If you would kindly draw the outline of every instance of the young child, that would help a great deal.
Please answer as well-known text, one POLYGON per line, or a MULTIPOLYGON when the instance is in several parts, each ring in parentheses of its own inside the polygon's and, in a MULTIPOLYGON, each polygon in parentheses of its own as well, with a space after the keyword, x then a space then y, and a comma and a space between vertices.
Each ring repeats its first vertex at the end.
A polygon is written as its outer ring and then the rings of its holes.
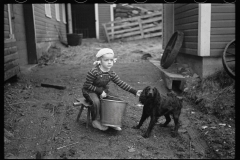
MULTIPOLYGON (((122 81, 114 71, 110 70, 116 61, 113 50, 109 48, 104 48, 100 50, 99 50, 97 54, 96 53, 97 61, 94 62, 95 67, 90 70, 87 74, 86 80, 84 84, 83 83, 82 93, 86 100, 93 104, 92 111, 91 109, 92 123, 93 127, 102 130, 106 130, 109 128, 108 127, 101 124, 100 121, 100 96, 103 98, 107 97, 107 95, 112 95, 116 96, 110 92, 108 91, 109 87, 108 85, 110 81, 114 82, 116 84, 121 88, 124 90, 129 92, 135 95, 140 96, 141 92, 141 90, 136 90, 126 83, 122 81)), ((119 127, 112 127, 116 130, 121 130, 121 128, 119 127)))

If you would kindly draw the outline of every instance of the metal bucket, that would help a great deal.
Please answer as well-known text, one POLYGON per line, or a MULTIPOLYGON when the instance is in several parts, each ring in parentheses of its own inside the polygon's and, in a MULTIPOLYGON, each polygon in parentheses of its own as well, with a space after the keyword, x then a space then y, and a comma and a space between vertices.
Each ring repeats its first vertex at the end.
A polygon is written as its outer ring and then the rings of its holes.
POLYGON ((100 115, 101 119, 101 123, 106 126, 115 127, 121 127, 122 125, 122 119, 125 114, 126 110, 127 102, 124 101, 120 99, 112 99, 106 98, 108 99, 101 99, 101 111, 100 115))

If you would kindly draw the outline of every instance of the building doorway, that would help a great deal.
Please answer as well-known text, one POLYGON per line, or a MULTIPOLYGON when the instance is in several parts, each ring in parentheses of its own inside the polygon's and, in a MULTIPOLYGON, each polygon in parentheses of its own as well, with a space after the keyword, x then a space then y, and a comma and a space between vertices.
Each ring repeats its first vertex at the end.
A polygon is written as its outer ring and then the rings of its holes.
POLYGON ((94 4, 71 4, 72 8, 72 13, 73 29, 73 33, 82 34, 83 34, 83 38, 96 38, 96 34, 95 17, 95 9, 94 4))

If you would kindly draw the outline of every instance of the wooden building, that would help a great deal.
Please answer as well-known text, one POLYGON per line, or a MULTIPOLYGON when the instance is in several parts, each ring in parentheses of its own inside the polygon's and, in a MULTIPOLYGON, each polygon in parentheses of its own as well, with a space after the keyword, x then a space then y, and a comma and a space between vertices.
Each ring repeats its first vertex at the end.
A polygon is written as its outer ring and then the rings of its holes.
POLYGON ((4 81, 18 74, 21 66, 32 64, 37 64, 39 59, 45 51, 46 53, 50 47, 60 40, 67 42, 67 33, 81 33, 85 36, 82 38, 94 38, 106 40, 106 38, 102 24, 113 20, 113 5, 109 4, 41 4, 43 3, 25 4, 4 4, 4 81))
POLYGON ((181 48, 177 57, 177 61, 180 63, 185 63, 189 65, 197 74, 203 77, 210 75, 223 67, 221 59, 224 49, 228 42, 235 39, 235 4, 227 3, 220 3, 222 4, 215 3, 211 4, 211 3, 202 4, 198 3, 183 4, 174 4, 163 4, 163 48, 165 48, 168 41, 174 32, 178 30, 184 32, 184 38, 182 48, 181 48))

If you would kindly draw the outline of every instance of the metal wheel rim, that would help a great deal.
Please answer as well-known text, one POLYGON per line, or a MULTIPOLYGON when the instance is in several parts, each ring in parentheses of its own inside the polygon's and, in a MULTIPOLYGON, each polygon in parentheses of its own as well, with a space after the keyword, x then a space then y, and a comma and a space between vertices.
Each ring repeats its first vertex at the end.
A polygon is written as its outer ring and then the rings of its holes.
MULTIPOLYGON (((234 43, 235 46, 235 39, 231 41, 226 45, 226 46, 223 53, 222 58, 222 60, 224 68, 228 74, 231 78, 235 79, 235 71, 232 70, 227 63, 227 58, 226 60, 227 54, 227 50, 230 48, 228 47, 234 43)), ((231 61, 235 61, 235 49, 234 51, 234 60, 231 61)))

